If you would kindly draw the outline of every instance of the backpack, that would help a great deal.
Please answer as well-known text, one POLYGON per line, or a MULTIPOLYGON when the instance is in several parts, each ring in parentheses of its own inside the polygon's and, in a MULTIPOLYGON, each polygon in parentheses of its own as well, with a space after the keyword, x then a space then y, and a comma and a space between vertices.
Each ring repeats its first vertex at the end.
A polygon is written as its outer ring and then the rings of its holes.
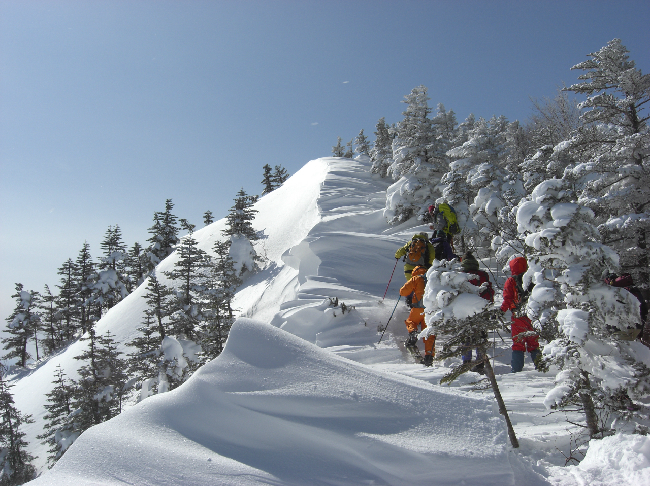
POLYGON ((439 210, 443 215, 447 223, 446 232, 453 235, 460 233, 460 227, 458 223, 458 219, 455 211, 453 207, 446 203, 442 203, 437 206, 439 210))
MULTIPOLYGON (((406 295, 406 303, 409 308, 414 308, 413 299, 415 295, 415 292, 411 292, 407 297, 406 295)), ((426 287, 428 281, 425 273, 424 275, 419 275, 423 278, 425 286, 426 287)), ((415 307, 419 308, 423 308, 422 303, 420 300, 415 306, 415 307)))
POLYGON ((407 263, 413 265, 428 265, 428 246, 426 240, 421 238, 417 238, 412 240, 407 253, 406 258, 407 263))
POLYGON ((516 304, 516 310, 520 310, 526 304, 533 289, 535 284, 531 280, 531 283, 525 289, 523 286, 523 274, 518 274, 513 277, 516 284, 516 287, 518 300, 516 304))
POLYGON ((495 292, 489 279, 488 275, 485 271, 479 270, 466 271, 466 272, 479 276, 479 283, 474 285, 479 286, 486 282, 488 283, 488 288, 479 295, 483 298, 491 302, 494 302, 494 298, 495 292))

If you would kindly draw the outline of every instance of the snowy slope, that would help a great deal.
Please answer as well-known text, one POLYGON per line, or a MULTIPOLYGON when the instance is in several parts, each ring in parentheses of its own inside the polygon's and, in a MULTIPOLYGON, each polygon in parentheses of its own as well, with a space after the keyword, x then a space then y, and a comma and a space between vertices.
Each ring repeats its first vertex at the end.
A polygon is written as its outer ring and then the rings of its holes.
MULTIPOLYGON (((588 477, 590 484, 650 484, 650 441, 636 435, 634 441, 612 442, 577 467, 561 468, 573 435, 563 414, 548 414, 542 403, 554 375, 536 373, 527 361, 523 373, 509 375, 509 342, 494 335, 495 370, 521 446, 513 451, 490 390, 473 386, 480 376, 469 372, 450 387, 436 384, 453 360, 425 368, 410 361, 403 348, 407 310, 397 299, 397 291, 405 279, 398 265, 384 302, 382 298, 395 263, 394 252, 422 226, 388 227, 382 216, 388 182, 370 174, 368 161, 327 158, 310 162, 280 188, 258 201, 255 228, 268 236, 256 244, 257 253, 265 255, 271 264, 245 283, 234 303, 244 317, 235 324, 222 355, 207 365, 176 391, 151 397, 112 420, 86 431, 52 470, 46 472, 32 484, 423 484, 576 485, 588 477), (376 326, 387 322, 394 308, 396 312, 380 345, 376 326), (342 302, 355 308, 343 313, 342 302)), ((83 344, 77 344, 16 380, 14 392, 17 407, 38 420, 25 432, 41 467, 47 454, 34 437, 42 431, 43 404, 56 366, 60 363, 69 375, 74 376, 83 344)), ((98 324, 100 334, 109 329, 124 343, 132 338, 145 307, 142 287, 110 311, 98 324)), ((194 233, 202 248, 209 252, 224 227, 224 219, 194 233)), ((174 254, 160 265, 160 270, 172 269, 174 254)))

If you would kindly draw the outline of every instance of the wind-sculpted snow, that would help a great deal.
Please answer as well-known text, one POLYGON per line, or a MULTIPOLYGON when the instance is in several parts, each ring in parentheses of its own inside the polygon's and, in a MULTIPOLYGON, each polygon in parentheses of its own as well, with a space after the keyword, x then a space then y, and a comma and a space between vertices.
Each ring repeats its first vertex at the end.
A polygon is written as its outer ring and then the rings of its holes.
POLYGON ((361 365, 336 356, 279 329, 252 320, 240 319, 233 327, 223 354, 196 373, 187 383, 175 391, 150 398, 112 420, 86 431, 53 470, 31 484, 38 485, 82 484, 195 485, 220 484, 429 484, 433 472, 439 485, 458 484, 505 485, 513 483, 500 422, 488 400, 450 393, 417 380, 374 372, 361 365), (469 459, 472 468, 462 467, 469 459))

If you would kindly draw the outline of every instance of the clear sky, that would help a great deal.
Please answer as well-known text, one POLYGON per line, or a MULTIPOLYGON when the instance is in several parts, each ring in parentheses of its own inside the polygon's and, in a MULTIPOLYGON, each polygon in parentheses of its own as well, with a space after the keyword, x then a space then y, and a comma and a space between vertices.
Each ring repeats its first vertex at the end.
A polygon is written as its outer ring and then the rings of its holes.
POLYGON ((217 220, 225 215, 240 187, 250 194, 260 194, 263 164, 282 165, 292 174, 311 159, 330 155, 339 135, 347 143, 363 129, 371 140, 379 117, 391 124, 402 119, 403 97, 420 84, 428 87, 432 107, 441 102, 462 121, 470 113, 486 118, 497 115, 524 122, 532 112, 530 98, 554 97, 558 86, 575 83, 579 73, 569 69, 614 38, 620 38, 643 73, 650 73, 650 1, 501 1, 267 0, 175 1, 153 0, 0 0, 0 319, 0 328, 15 305, 11 297, 16 281, 36 291, 58 284, 57 270, 66 259, 75 258, 86 240, 94 257, 101 255, 100 243, 109 225, 120 224, 126 245, 145 244, 155 211, 163 211, 166 198, 173 199, 175 215, 201 227, 204 211, 211 210, 217 220))

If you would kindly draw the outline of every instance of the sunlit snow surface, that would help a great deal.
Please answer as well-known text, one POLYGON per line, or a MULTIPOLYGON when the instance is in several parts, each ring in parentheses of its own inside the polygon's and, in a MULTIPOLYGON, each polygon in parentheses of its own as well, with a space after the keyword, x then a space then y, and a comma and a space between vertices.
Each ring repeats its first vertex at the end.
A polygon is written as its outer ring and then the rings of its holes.
MULTIPOLYGON (((37 420, 24 428, 42 477, 29 484, 46 485, 208 485, 212 484, 379 485, 563 485, 649 484, 650 443, 641 436, 614 437, 591 449, 580 466, 563 467, 574 429, 563 414, 548 414, 542 400, 553 387, 554 373, 540 374, 533 369, 527 355, 523 373, 509 374, 509 336, 492 336, 495 372, 521 446, 513 451, 490 389, 476 390, 474 383, 482 377, 472 372, 460 377, 451 387, 437 385, 440 379, 458 359, 435 363, 432 369, 413 363, 401 344, 406 336, 404 320, 409 312, 396 292, 405 281, 400 262, 395 266, 394 252, 416 232, 428 230, 412 222, 389 228, 383 215, 389 182, 371 174, 369 161, 326 158, 309 162, 279 189, 259 199, 254 227, 266 236, 255 244, 257 254, 267 257, 268 264, 244 283, 234 302, 243 317, 234 326, 223 353, 175 391, 150 397, 108 422, 87 430, 51 471, 44 467, 47 450, 34 437, 42 432, 45 397, 58 364, 74 379, 85 343, 79 343, 13 379, 17 407, 37 420), (377 325, 384 325, 395 311, 380 345, 377 325)), ((145 308, 142 287, 112 309, 96 326, 100 335, 110 330, 121 343, 134 338, 145 308)), ((195 232, 201 248, 210 252, 216 240, 223 239, 224 219, 195 232)), ((159 274, 174 267, 175 253, 159 265, 159 274)), ((490 260, 485 261, 502 285, 504 277, 490 260)))

